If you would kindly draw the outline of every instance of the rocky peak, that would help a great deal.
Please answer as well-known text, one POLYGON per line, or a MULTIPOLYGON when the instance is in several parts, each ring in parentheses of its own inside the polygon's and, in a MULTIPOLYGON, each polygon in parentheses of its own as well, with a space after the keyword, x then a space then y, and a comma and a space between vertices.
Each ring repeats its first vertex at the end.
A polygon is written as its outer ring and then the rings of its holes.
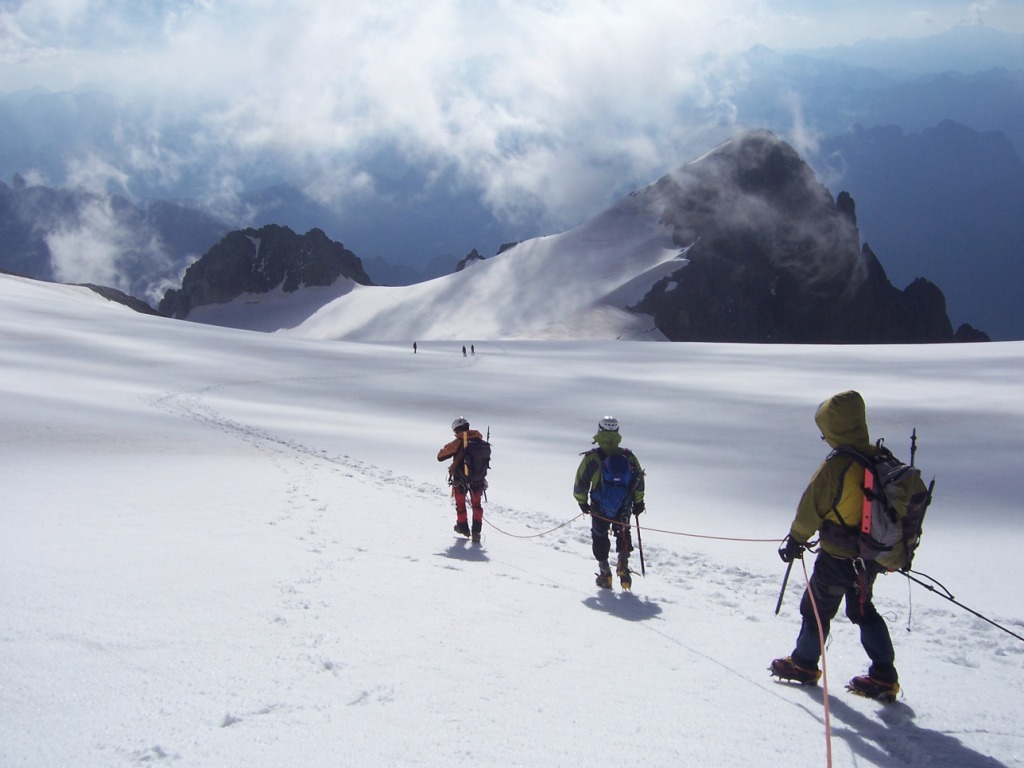
POLYGON ((474 248, 466 257, 459 261, 455 268, 455 272, 460 272, 472 264, 479 261, 483 261, 484 257, 474 248))
POLYGON ((765 130, 738 136, 700 159, 664 177, 645 191, 663 223, 673 226, 674 240, 687 250, 688 265, 660 281, 634 309, 653 315, 657 327, 671 340, 734 342, 837 343, 935 342, 955 340, 940 289, 921 277, 902 291, 891 285, 877 257, 866 244, 861 250, 853 198, 844 192, 836 202, 792 147, 765 130))
POLYGON ((183 319, 196 306, 227 302, 244 293, 266 293, 280 286, 283 291, 292 292, 304 286, 330 286, 340 277, 346 277, 365 285, 372 284, 357 256, 339 243, 331 240, 318 228, 300 236, 287 227, 270 224, 258 229, 232 231, 187 269, 180 290, 168 290, 159 306, 162 314, 183 319))

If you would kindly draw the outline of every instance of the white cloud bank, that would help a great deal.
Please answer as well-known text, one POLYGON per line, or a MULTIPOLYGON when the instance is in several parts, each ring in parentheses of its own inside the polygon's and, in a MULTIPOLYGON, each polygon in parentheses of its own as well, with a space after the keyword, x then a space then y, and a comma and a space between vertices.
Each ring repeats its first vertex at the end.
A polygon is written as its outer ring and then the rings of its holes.
MULTIPOLYGON (((1024 31, 1024 12, 1010 2, 894 4, 875 1, 842 8, 799 0, 717 0, 713 2, 552 0, 325 2, 317 0, 198 0, 138 4, 114 0, 29 0, 0 3, 0 76, 8 89, 42 85, 57 90, 91 85, 160 101, 156 124, 198 111, 202 116, 191 133, 192 150, 221 158, 207 172, 207 202, 229 205, 236 191, 235 169, 269 154, 281 168, 301 168, 315 197, 335 207, 348 197, 373 193, 374 186, 357 160, 384 148, 396 148, 406 160, 454 183, 477 191, 500 220, 514 222, 544 214, 550 227, 572 225, 623 190, 611 188, 624 179, 646 182, 713 145, 734 127, 727 93, 712 85, 723 55, 760 43, 778 47, 851 43, 864 36, 929 35, 962 21, 981 21, 1011 31, 1024 31), (608 196, 595 202, 595 189, 608 196)), ((157 163, 172 177, 177 163, 196 163, 195 158, 154 150, 161 138, 155 127, 148 148, 134 135, 124 162, 157 163)))

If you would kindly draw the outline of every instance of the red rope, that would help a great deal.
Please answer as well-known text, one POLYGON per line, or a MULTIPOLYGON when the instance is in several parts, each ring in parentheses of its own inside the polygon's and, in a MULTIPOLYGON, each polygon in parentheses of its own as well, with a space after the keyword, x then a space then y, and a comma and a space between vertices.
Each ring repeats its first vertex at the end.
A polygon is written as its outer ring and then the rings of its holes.
POLYGON ((811 587, 805 561, 801 557, 801 562, 805 578, 806 585, 816 620, 821 651, 821 667, 822 671, 826 750, 826 763, 828 768, 832 768, 831 729, 827 669, 824 632, 814 593, 811 587))

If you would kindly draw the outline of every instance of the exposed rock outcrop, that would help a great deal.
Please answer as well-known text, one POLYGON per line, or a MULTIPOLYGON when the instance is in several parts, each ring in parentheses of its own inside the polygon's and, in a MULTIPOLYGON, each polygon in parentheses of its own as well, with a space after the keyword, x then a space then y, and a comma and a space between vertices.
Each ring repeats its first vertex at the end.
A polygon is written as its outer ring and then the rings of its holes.
POLYGON ((476 262, 483 261, 484 257, 474 248, 469 254, 458 262, 455 269, 455 272, 459 272, 476 262))
POLYGON ((660 281, 634 309, 652 315, 659 330, 674 341, 807 343, 892 343, 949 342, 955 339, 940 289, 921 277, 902 291, 891 285, 877 257, 866 244, 860 248, 853 198, 842 192, 837 202, 793 149, 766 130, 741 135, 706 156, 661 179, 653 187, 659 194, 662 222, 673 226, 674 240, 687 249, 688 265, 660 281))
POLYGON ((364 285, 372 284, 357 256, 339 243, 331 240, 320 229, 312 229, 304 235, 298 235, 287 227, 267 225, 259 229, 249 229, 231 232, 187 269, 180 289, 168 290, 159 306, 161 314, 184 319, 194 307, 227 302, 245 293, 266 293, 280 286, 284 292, 293 292, 304 286, 329 286, 342 276, 364 285))

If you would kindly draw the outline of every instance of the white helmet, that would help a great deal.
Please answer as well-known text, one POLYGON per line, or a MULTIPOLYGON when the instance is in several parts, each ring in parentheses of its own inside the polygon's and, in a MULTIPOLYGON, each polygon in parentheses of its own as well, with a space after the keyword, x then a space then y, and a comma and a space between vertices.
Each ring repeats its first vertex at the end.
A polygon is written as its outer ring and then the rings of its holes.
POLYGON ((599 422, 598 427, 598 431, 618 432, 619 428, 619 424, 616 418, 612 416, 604 416, 599 422))
POLYGON ((453 420, 452 425, 452 431, 456 432, 462 429, 469 429, 469 424, 468 420, 460 416, 453 420))

